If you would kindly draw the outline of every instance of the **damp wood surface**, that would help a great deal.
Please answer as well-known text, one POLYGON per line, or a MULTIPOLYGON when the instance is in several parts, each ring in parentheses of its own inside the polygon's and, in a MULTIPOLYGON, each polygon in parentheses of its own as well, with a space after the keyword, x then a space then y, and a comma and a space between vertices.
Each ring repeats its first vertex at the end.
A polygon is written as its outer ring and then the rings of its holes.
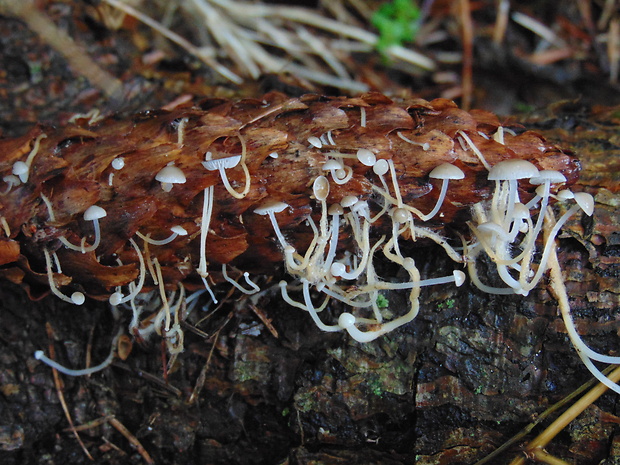
MULTIPOLYGON (((271 273, 283 259, 269 219, 254 212, 267 201, 285 202, 287 209, 278 216, 279 227, 294 247, 311 242, 312 231, 301 224, 309 218, 318 219, 312 189, 314 179, 331 171, 322 168, 329 159, 350 171, 350 181, 332 185, 327 204, 339 203, 346 195, 370 202, 377 196, 372 186, 379 183, 371 167, 359 162, 355 156, 361 149, 380 160, 391 160, 397 172, 403 202, 428 213, 437 202, 440 181, 430 182, 429 173, 443 163, 453 164, 465 172, 465 179, 452 182, 441 215, 427 223, 448 238, 449 227, 462 230, 472 204, 490 198, 492 187, 486 180, 486 168, 460 135, 469 138, 481 151, 490 166, 511 158, 531 161, 540 169, 561 171, 571 186, 577 179, 580 167, 576 157, 545 141, 544 137, 515 125, 515 135, 507 133, 503 144, 491 138, 501 125, 494 115, 481 111, 465 112, 442 98, 429 102, 419 99, 395 102, 381 94, 369 94, 356 98, 321 98, 312 94, 295 99, 274 92, 261 98, 232 101, 216 99, 173 111, 147 112, 122 121, 112 118, 84 126, 72 125, 59 129, 36 127, 20 138, 0 141, 0 174, 7 180, 18 161, 31 158, 28 181, 12 187, 7 181, 0 208, 6 229, 0 248, 4 276, 24 284, 34 298, 41 294, 36 285, 48 280, 42 261, 42 248, 57 252, 64 270, 62 285, 73 284, 93 298, 107 298, 115 286, 125 286, 138 278, 139 264, 133 248, 126 242, 138 232, 156 239, 168 237, 172 227, 182 226, 188 233, 163 247, 152 247, 151 254, 160 262, 167 287, 174 289, 181 280, 191 287, 199 261, 202 212, 207 188, 213 186, 213 212, 210 219, 206 251, 211 268, 224 264, 255 274, 271 273), (107 216, 100 219, 101 246, 87 253, 67 249, 58 242, 59 237, 77 245, 83 236, 93 241, 92 225, 81 217, 92 204, 105 209, 107 216), (165 191, 155 177, 169 165, 181 170, 186 180, 165 191), (236 158, 235 168, 206 170, 205 153, 217 163, 236 158), (223 187, 223 176, 238 192, 246 188, 249 193, 237 200, 223 187), (113 167, 114 160, 124 162, 121 170, 113 167), (247 179, 241 165, 246 164, 249 175, 247 179)), ((522 193, 524 201, 532 197, 533 185, 522 193)), ((385 224, 383 234, 391 227, 385 224)))
MULTIPOLYGON (((474 464, 554 403, 591 377, 571 347, 557 309, 544 283, 527 297, 488 296, 467 285, 460 288, 424 290, 420 315, 407 326, 370 344, 359 344, 342 334, 324 334, 310 323, 308 315, 273 296, 250 307, 233 294, 203 322, 204 312, 186 325, 186 349, 165 379, 160 341, 133 345, 130 355, 99 375, 80 378, 62 377, 62 388, 75 426, 87 425, 79 434, 98 464, 140 463, 143 459, 109 422, 89 423, 113 415, 135 435, 157 463, 382 464, 474 464)), ((88 461, 67 425, 49 368, 32 359, 34 351, 55 345, 57 357, 67 365, 82 366, 89 357, 94 365, 105 358, 116 329, 107 303, 90 300, 80 309, 44 295, 46 280, 29 271, 26 262, 12 263, 21 252, 15 243, 3 239, 0 248, 4 278, 0 282, 0 462, 7 464, 53 463, 76 464, 88 461), (35 302, 18 283, 27 284, 35 302)), ((617 353, 620 261, 619 211, 620 203, 620 109, 566 104, 536 118, 515 120, 550 147, 560 147, 580 160, 582 171, 574 189, 593 193, 596 203, 593 218, 576 216, 562 231, 559 253, 577 326, 589 345, 601 352, 617 353)), ((82 109, 98 99, 96 91, 67 71, 65 66, 18 22, 2 18, 1 35, 16 34, 53 69, 51 86, 11 87, 2 106, 2 126, 7 137, 22 137, 21 144, 3 145, 3 153, 28 153, 32 139, 57 120, 64 126, 75 108, 82 109)), ((620 459, 617 396, 607 394, 575 421, 546 450, 579 465, 616 464, 620 459)), ((177 133, 161 121, 172 122, 174 114, 132 117, 133 111, 159 107, 175 93, 169 89, 156 96, 144 90, 142 80, 135 80, 129 111, 101 125, 126 131, 142 123, 156 141, 142 140, 140 144, 165 145, 159 156, 176 150, 177 133)), ((103 136, 83 124, 81 128, 52 130, 43 142, 70 152, 103 136)), ((422 273, 444 274, 454 267, 434 246, 417 251, 422 273)), ((62 204, 77 210, 107 192, 91 191, 93 180, 72 174, 80 182, 62 204)), ((17 47, 9 49, 20 58, 8 74, 19 77, 36 72, 17 47)), ((34 212, 47 222, 47 211, 32 200, 12 213, 23 218, 34 212)), ((132 138, 120 139, 113 134, 106 139, 112 146, 136 149, 132 138)), ((59 230, 74 231, 76 242, 82 227, 67 215, 59 230)), ((233 94, 195 82, 186 87, 206 92, 233 94)), ((260 251, 261 268, 271 268, 273 251, 260 251)), ((61 163, 45 167, 49 174, 75 169, 61 163)), ((161 187, 153 183, 151 202, 162 202, 161 187)), ((495 463, 505 463, 521 453, 517 446, 495 463)), ((118 50, 119 70, 131 62, 118 50)), ((285 175, 278 189, 291 197, 285 175)), ((191 188, 197 190, 218 178, 214 175, 191 188)), ((127 279, 135 279, 135 265, 126 266, 127 279)), ((129 234, 120 220, 108 225, 129 234)), ((276 282, 282 275, 266 273, 263 279, 276 282)), ((232 136, 234 153, 239 153, 240 142, 232 136)), ((89 280, 75 272, 75 280, 89 280)), ((222 253, 222 262, 234 256, 222 253)))

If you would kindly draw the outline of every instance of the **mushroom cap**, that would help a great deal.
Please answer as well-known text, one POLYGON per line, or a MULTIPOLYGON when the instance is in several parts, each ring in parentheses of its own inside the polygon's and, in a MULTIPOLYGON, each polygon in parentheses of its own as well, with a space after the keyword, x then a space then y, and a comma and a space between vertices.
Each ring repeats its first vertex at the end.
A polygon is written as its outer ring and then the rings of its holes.
POLYGON ((344 312, 339 316, 338 321, 338 326, 344 329, 346 329, 354 326, 356 322, 356 317, 350 313, 346 312, 344 312))
POLYGON ((347 208, 350 207, 355 204, 358 200, 359 199, 355 196, 351 195, 346 195, 341 199, 340 203, 343 207, 347 208))
POLYGON ((574 194, 574 200, 584 212, 586 215, 590 216, 593 214, 594 206, 594 199, 591 194, 583 192, 579 192, 574 194))
POLYGON ((343 263, 339 262, 335 261, 337 262, 333 262, 330 268, 330 271, 334 277, 338 277, 343 275, 346 271, 346 267, 343 263))
POLYGON ((209 171, 213 171, 221 169, 227 169, 232 168, 238 165, 241 159, 241 155, 235 155, 233 156, 216 159, 212 159, 202 162, 203 166, 209 171))
POLYGON ((455 165, 448 163, 442 163, 433 169, 429 174, 430 178, 446 180, 447 179, 464 179, 465 175, 463 171, 455 165))
POLYGON ((561 172, 554 170, 542 170, 535 177, 530 178, 529 183, 535 185, 539 185, 544 184, 547 180, 552 184, 566 182, 566 178, 561 172))
POLYGON ((573 192, 568 189, 565 189, 558 192, 556 197, 560 200, 567 200, 575 198, 573 192))
POLYGON ((339 170, 343 168, 343 167, 342 163, 337 160, 331 159, 326 162, 321 166, 322 170, 339 170))
POLYGON ((454 270, 453 275, 455 280, 455 284, 458 288, 459 287, 463 285, 466 279, 466 277, 465 273, 459 270, 454 270))
POLYGON ((318 137, 314 136, 310 136, 307 140, 311 145, 317 148, 321 149, 323 144, 321 141, 318 137))
POLYGON ((513 219, 525 219, 529 217, 530 217, 530 213, 528 209, 523 203, 519 202, 514 204, 513 213, 513 219))
POLYGON ((261 215, 265 215, 271 213, 277 213, 281 212, 289 206, 289 205, 283 202, 275 200, 269 200, 258 208, 254 210, 254 212, 261 215))
POLYGON ((171 226, 170 230, 180 236, 184 236, 188 234, 187 230, 181 226, 180 225, 176 225, 172 227, 171 226))
POLYGON ((326 200, 328 195, 329 195, 330 187, 328 179, 324 176, 319 176, 314 180, 313 187, 313 193, 317 200, 322 201, 326 200))
POLYGON ((499 181, 506 180, 515 180, 536 177, 539 172, 535 165, 525 160, 517 159, 511 159, 502 161, 493 166, 489 172, 488 177, 489 180, 499 181))
POLYGON ((186 178, 182 170, 175 166, 171 165, 167 165, 162 169, 158 172, 155 178, 159 182, 171 184, 182 184, 186 182, 186 178))
POLYGON ((84 220, 88 221, 92 221, 97 220, 106 216, 107 214, 106 210, 96 205, 92 205, 85 211, 83 216, 84 220))
POLYGON ((391 211, 391 215, 394 222, 401 224, 405 223, 410 219, 411 215, 405 208, 395 208, 391 211))
POLYGON ((359 148, 356 155, 358 160, 361 163, 366 166, 373 166, 376 162, 376 158, 375 154, 368 149, 364 148, 359 148))
POLYGON ((342 206, 338 203, 334 203, 329 207, 328 212, 329 215, 342 215, 344 214, 344 210, 342 206))
POLYGON ((369 206, 367 201, 358 200, 355 204, 350 207, 350 209, 352 213, 365 218, 369 218, 370 216, 370 211, 369 206))
POLYGON ((118 170, 122 169, 125 165, 125 161, 123 157, 118 157, 111 161, 111 163, 112 167, 116 170, 118 170))
POLYGON ((373 172, 378 175, 381 176, 385 174, 389 171, 389 165, 386 159, 380 159, 376 161, 376 162, 373 166, 373 172))
POLYGON ((85 295, 81 292, 77 291, 73 293, 72 294, 70 298, 72 302, 76 305, 82 305, 85 301, 85 295))
POLYGON ((29 168, 27 164, 25 162, 21 161, 17 161, 13 164, 12 169, 12 173, 15 175, 19 176, 25 174, 29 172, 29 168))

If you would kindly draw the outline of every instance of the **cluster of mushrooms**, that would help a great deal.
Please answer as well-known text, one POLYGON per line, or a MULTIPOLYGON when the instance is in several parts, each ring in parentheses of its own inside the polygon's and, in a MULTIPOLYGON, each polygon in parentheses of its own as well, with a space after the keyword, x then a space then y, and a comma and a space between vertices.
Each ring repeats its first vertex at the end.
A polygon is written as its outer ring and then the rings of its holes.
MULTIPOLYGON (((551 281, 573 345, 591 372, 617 393, 620 388, 602 375, 592 362, 620 363, 620 358, 596 353, 585 345, 574 328, 563 283, 552 274, 557 270, 555 238, 566 221, 580 210, 587 215, 593 215, 593 196, 567 189, 567 177, 559 170, 539 168, 529 160, 500 155, 507 138, 518 139, 512 131, 499 125, 492 131, 438 130, 431 119, 442 113, 458 114, 452 105, 423 103, 419 114, 427 117, 428 133, 388 128, 383 120, 376 124, 386 134, 376 139, 384 146, 361 142, 378 109, 396 121, 395 128, 412 119, 405 109, 389 107, 385 100, 362 102, 358 99, 326 104, 316 101, 255 105, 257 114, 224 135, 222 140, 238 139, 238 153, 224 153, 211 146, 218 136, 214 135, 198 161, 188 165, 180 155, 168 162, 149 178, 141 172, 145 191, 157 199, 180 197, 193 209, 200 202, 200 212, 193 222, 179 217, 177 224, 167 222, 165 237, 136 229, 124 242, 123 251, 112 255, 119 269, 127 265, 128 256, 137 265, 134 279, 115 285, 106 298, 113 308, 131 308, 130 333, 144 339, 155 333, 164 336, 169 352, 175 356, 183 350, 182 323, 204 292, 217 304, 217 282, 226 282, 252 300, 277 291, 288 305, 306 311, 319 329, 330 332, 345 331, 358 342, 369 342, 413 320, 419 312, 422 286, 463 285, 468 277, 472 284, 486 293, 528 295, 551 269, 551 281), (271 256, 280 257, 288 279, 263 288, 245 272, 236 270, 235 257, 218 260, 222 268, 215 273, 207 267, 216 263, 208 252, 216 235, 213 224, 222 225, 221 213, 214 213, 222 202, 238 208, 236 228, 251 231, 238 242, 251 251, 252 231, 272 230, 270 236, 256 239, 256 250, 272 250, 271 256), (305 135, 295 143, 295 149, 278 139, 277 124, 286 129, 291 124, 277 114, 306 109, 312 104, 347 123, 356 112, 356 124, 305 135), (435 242, 455 264, 455 270, 446 276, 422 277, 412 246, 421 240, 435 242), (425 175, 426 191, 420 187, 414 196, 403 182, 408 161, 387 154, 384 149, 400 143, 426 159, 423 166, 434 165, 425 175), (173 266, 183 277, 195 273, 202 282, 202 289, 189 292, 179 278, 171 291, 164 255, 151 252, 174 246, 186 256, 173 266), (455 244, 436 227, 459 207, 468 211, 469 238, 455 244), (269 195, 271 178, 276 186, 286 169, 299 169, 307 176, 307 194, 285 193, 282 188, 278 198, 269 195), (463 183, 474 186, 471 174, 485 178, 487 193, 475 202, 459 205, 459 198, 449 193, 463 183), (493 146, 499 155, 490 161, 479 146, 480 142, 493 146), (435 155, 433 142, 448 147, 442 154, 459 162, 448 162, 435 155), (245 126, 263 124, 261 136, 242 133, 245 126), (569 205, 557 221, 551 206, 559 202, 569 205), (265 153, 257 163, 252 157, 257 147, 265 153), (352 108, 345 121, 340 114, 345 106, 352 108), (264 134, 280 142, 256 144, 267 139, 264 134), (302 150, 313 154, 306 160, 298 155, 302 150), (159 193, 148 187, 148 183, 158 183, 159 193), (311 204, 298 205, 304 194, 311 204), (490 283, 488 269, 497 271, 490 283), (229 275, 229 267, 235 269, 236 278, 229 275), (286 156, 277 149, 288 146, 286 156), (193 191, 180 191, 191 183, 193 191), (523 192, 536 191, 522 200, 523 192), (485 277, 478 271, 484 262, 485 277), (457 148, 462 158, 453 156, 457 148), (197 261, 190 255, 197 250, 197 261)), ((57 252, 63 248, 77 254, 98 256, 103 240, 99 222, 109 213, 100 205, 91 204, 83 212, 82 221, 93 225, 78 241, 65 236, 59 227, 55 237, 56 248, 42 247, 50 291, 64 301, 81 306, 87 298, 80 289, 66 295, 62 290, 62 265, 57 252)), ((37 136, 26 159, 12 162, 12 172, 4 177, 4 197, 28 185, 33 163, 45 134, 37 136)), ((107 179, 106 188, 110 199, 126 188, 121 180, 129 162, 126 156, 114 155, 97 170, 107 179)), ((196 117, 174 118, 175 143, 168 144, 180 153, 198 139, 196 117)), ((109 365, 113 353, 101 364, 83 371, 63 368, 38 350, 35 357, 72 375, 90 373, 109 365)), ((55 203, 42 191, 36 193, 50 224, 58 223, 55 203)), ((4 215, 0 215, 6 238, 16 238, 4 215)))

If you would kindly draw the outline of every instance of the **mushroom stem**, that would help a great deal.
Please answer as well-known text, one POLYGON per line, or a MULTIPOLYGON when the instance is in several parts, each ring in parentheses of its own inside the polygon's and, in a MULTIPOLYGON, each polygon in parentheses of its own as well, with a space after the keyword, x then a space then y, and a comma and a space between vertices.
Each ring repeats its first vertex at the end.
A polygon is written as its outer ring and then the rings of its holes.
POLYGON ((534 276, 528 281, 527 271, 529 271, 529 267, 526 267, 521 271, 520 284, 525 293, 525 295, 536 286, 542 277, 543 273, 548 270, 547 263, 550 255, 555 247, 555 239, 561 228, 571 216, 581 209, 580 205, 576 204, 563 214, 548 234, 546 240, 541 259, 539 263, 538 268, 534 276))
MULTIPOLYGON (((53 274, 52 267, 52 263, 50 253, 47 248, 43 248, 46 264, 47 275, 50 288, 53 294, 65 302, 70 303, 77 305, 82 305, 85 301, 84 294, 78 291, 74 292, 70 297, 65 295, 57 288, 53 274)), ((57 261, 57 258, 55 252, 52 253, 57 261)))
POLYGON ((47 357, 42 350, 39 350, 34 353, 34 358, 44 363, 62 373, 69 376, 81 376, 90 375, 106 368, 112 363, 115 353, 118 339, 120 336, 122 331, 120 330, 113 339, 111 345, 111 349, 107 358, 101 364, 91 367, 77 370, 68 368, 47 357))
MULTIPOLYGON (((93 244, 87 247, 84 246, 85 240, 87 238, 83 238, 80 246, 76 246, 63 236, 59 237, 60 242, 68 248, 72 250, 79 251, 83 253, 94 251, 99 245, 101 237, 100 230, 99 219, 105 217, 107 214, 104 209, 96 205, 92 205, 85 211, 83 216, 85 220, 93 222, 94 234, 95 238, 93 244)), ((53 219, 50 214, 51 219, 53 219)))
POLYGON ((260 291, 259 287, 249 279, 249 273, 246 272, 242 273, 245 280, 251 288, 250 290, 244 288, 237 282, 229 277, 227 273, 227 265, 222 263, 222 275, 226 281, 233 285, 237 289, 243 293, 247 295, 251 295, 256 293, 260 291))
MULTIPOLYGON (((138 284, 130 283, 130 293, 126 296, 123 297, 121 293, 120 299, 114 298, 113 301, 118 302, 116 305, 130 301, 133 303, 136 296, 141 292, 144 285, 145 280, 146 276, 146 267, 145 263, 144 258, 140 249, 134 240, 131 238, 128 240, 136 252, 139 262, 139 275, 138 284), (131 287, 132 285, 136 286, 132 290, 131 287)), ((113 296, 118 293, 115 293, 110 296, 111 301, 113 296)), ((110 303, 114 305, 112 301, 110 303)))
POLYGON ((153 239, 148 235, 144 235, 138 231, 136 231, 136 235, 137 235, 146 242, 152 245, 156 245, 158 246, 165 245, 171 242, 179 236, 183 236, 187 235, 187 231, 180 226, 175 226, 171 228, 172 234, 168 237, 164 239, 158 240, 153 239))
POLYGON ((214 194, 214 186, 210 186, 204 189, 204 194, 202 215, 201 222, 200 249, 200 256, 199 265, 197 271, 203 282, 214 303, 217 304, 218 302, 206 279, 208 275, 207 269, 206 252, 206 241, 209 229, 209 227, 212 215, 214 194))
POLYGON ((433 209, 427 214, 421 217, 422 221, 427 221, 433 218, 439 211, 441 207, 446 196, 447 191, 449 183, 449 179, 442 180, 442 184, 439 196, 435 205, 433 209))
POLYGON ((613 364, 620 364, 620 357, 609 356, 597 353, 585 345, 576 329, 570 310, 570 305, 559 265, 555 248, 552 248, 549 257, 550 279, 550 286, 558 301, 559 308, 570 339, 580 358, 589 371, 602 383, 616 393, 620 394, 620 386, 607 378, 591 361, 593 359, 601 362, 613 364))
POLYGON ((306 311, 307 309, 310 315, 318 328, 324 331, 329 332, 333 332, 340 331, 343 329, 338 325, 327 325, 320 319, 314 306, 311 299, 310 292, 310 282, 303 278, 301 280, 303 288, 303 293, 306 311))

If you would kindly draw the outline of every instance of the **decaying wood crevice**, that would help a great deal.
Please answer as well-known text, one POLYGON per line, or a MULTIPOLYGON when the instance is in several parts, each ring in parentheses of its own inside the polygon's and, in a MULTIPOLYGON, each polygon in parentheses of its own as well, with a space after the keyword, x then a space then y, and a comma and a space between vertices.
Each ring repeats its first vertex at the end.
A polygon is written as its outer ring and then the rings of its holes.
MULTIPOLYGON (((562 171, 570 186, 578 177, 579 163, 575 157, 546 142, 540 135, 514 127, 515 135, 506 134, 504 146, 490 137, 502 125, 494 115, 480 111, 464 112, 449 101, 440 99, 429 102, 419 99, 395 102, 377 93, 355 98, 324 98, 313 95, 292 99, 274 92, 259 99, 233 101, 209 99, 196 106, 140 114, 128 119, 107 118, 89 125, 87 118, 77 119, 77 124, 59 128, 37 126, 20 138, 0 140, 0 174, 5 177, 4 193, 0 198, 0 214, 6 223, 0 242, 0 273, 9 280, 24 284, 33 298, 41 295, 47 287, 42 248, 56 251, 63 266, 63 275, 56 273, 57 284, 77 287, 93 298, 106 299, 113 287, 128 284, 138 276, 137 257, 128 242, 138 231, 153 238, 167 237, 175 224, 184 227, 189 234, 162 247, 151 247, 150 254, 158 259, 167 286, 174 288, 179 280, 192 287, 199 255, 200 222, 204 189, 215 185, 215 203, 206 249, 209 265, 230 264, 250 273, 269 273, 282 258, 268 220, 253 211, 267 199, 283 201, 291 207, 277 216, 281 229, 294 245, 310 243, 309 232, 299 226, 310 216, 318 217, 318 210, 311 197, 313 179, 324 173, 321 168, 331 150, 353 156, 359 148, 370 149, 378 158, 393 159, 404 201, 424 211, 432 210, 439 188, 426 175, 440 163, 451 162, 465 171, 465 179, 452 183, 440 218, 430 223, 440 231, 447 224, 462 230, 472 204, 488 198, 493 188, 479 159, 459 138, 460 131, 468 135, 481 150, 490 165, 511 158, 530 160, 539 168, 562 171), (219 171, 208 171, 201 165, 209 151, 215 160, 244 153, 252 181, 247 196, 235 200, 223 187, 219 171), (96 253, 67 250, 57 240, 61 235, 74 244, 93 237, 92 223, 81 218, 85 210, 96 203, 108 212, 101 220, 102 241, 96 253), (15 162, 26 160, 38 138, 41 144, 31 163, 28 182, 12 187, 6 182, 15 162), (154 176, 170 162, 183 171, 188 181, 165 192, 154 176), (113 160, 122 157, 126 165, 118 171, 112 167, 113 160), (311 137, 324 138, 321 149, 308 142, 311 137), (53 222, 42 195, 49 199, 55 218, 53 222)), ((343 162, 353 168, 352 180, 331 190, 328 203, 339 202, 346 194, 372 200, 372 169, 347 159, 343 162)), ((226 171, 233 186, 244 187, 244 172, 238 167, 226 171)))

